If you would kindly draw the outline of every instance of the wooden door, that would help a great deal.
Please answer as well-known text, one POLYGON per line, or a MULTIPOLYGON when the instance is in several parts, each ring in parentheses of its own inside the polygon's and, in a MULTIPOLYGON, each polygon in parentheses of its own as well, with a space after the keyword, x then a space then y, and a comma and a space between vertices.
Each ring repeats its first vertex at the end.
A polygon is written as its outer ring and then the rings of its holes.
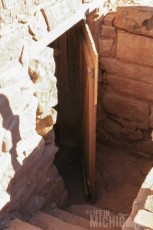
POLYGON ((81 152, 83 167, 83 171, 85 187, 85 195, 89 197, 93 200, 95 199, 95 175, 96 141, 96 117, 97 95, 97 90, 98 68, 98 55, 89 27, 85 21, 84 22, 81 30, 80 37, 80 63, 79 86, 80 110, 81 137, 80 140, 81 152))

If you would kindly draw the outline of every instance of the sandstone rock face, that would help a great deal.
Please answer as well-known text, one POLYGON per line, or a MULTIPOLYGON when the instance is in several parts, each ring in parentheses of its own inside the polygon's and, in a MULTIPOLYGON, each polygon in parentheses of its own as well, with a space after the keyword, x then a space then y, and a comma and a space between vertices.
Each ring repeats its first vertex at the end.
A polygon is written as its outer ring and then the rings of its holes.
POLYGON ((151 7, 143 7, 139 6, 141 7, 133 7, 119 8, 118 11, 117 16, 115 16, 114 24, 117 28, 125 30, 134 34, 138 34, 143 35, 150 37, 153 37, 153 12, 151 7))
POLYGON ((81 5, 82 1, 78 0, 70 0, 72 1, 66 0, 61 0, 57 2, 55 3, 57 4, 52 4, 48 7, 44 7, 42 8, 42 12, 46 20, 48 28, 48 31, 50 31, 59 25, 62 21, 66 19, 81 5))
MULTIPOLYGON (((118 94, 116 94, 112 92, 108 92, 104 94, 103 99, 103 105, 107 112, 116 116, 120 116, 122 118, 140 123, 141 123, 148 117, 149 113, 149 108, 147 104, 137 101, 138 100, 129 99, 118 94)), ((149 119, 148 120, 149 122, 149 119)))
POLYGON ((45 20, 45 19, 42 14, 42 13, 38 11, 39 12, 36 12, 33 18, 32 17, 29 23, 29 30, 32 35, 33 39, 36 40, 40 40, 44 35, 45 34, 47 33, 47 26, 45 20))
MULTIPOLYGON (((116 15, 115 13, 111 12, 112 13, 108 13, 108 14, 104 16, 103 20, 103 24, 107 26, 112 26, 114 21, 114 19, 116 15)), ((102 31, 102 33, 103 33, 103 32, 102 31)))
POLYGON ((104 39, 100 39, 99 41, 99 45, 100 49, 99 51, 101 56, 107 57, 112 56, 113 43, 113 39, 110 38, 106 39, 108 38, 104 39))
MULTIPOLYGON (((32 0, 26 1, 22 0, 19 2, 17 2, 14 0, 10 1, 2 1, 2 3, 0 3, 1 9, 1 19, 0 17, 2 24, 1 22, 1 27, 3 27, 3 25, 7 25, 12 23, 17 22, 27 21, 27 17, 31 16, 33 13, 33 9, 38 5, 47 1, 45 0, 32 0)), ((56 3, 56 0, 50 0, 50 4, 53 5, 56 3)))
POLYGON ((106 74, 105 77, 108 82, 108 86, 109 84, 112 88, 121 93, 123 93, 128 96, 132 96, 132 97, 140 99, 144 99, 144 100, 152 102, 153 98, 152 92, 153 90, 153 85, 147 84, 140 81, 136 81, 132 79, 122 78, 119 77, 112 74, 106 74))
POLYGON ((47 22, 48 27, 48 31, 50 31, 56 27, 62 20, 67 19, 65 18, 71 15, 71 13, 70 8, 68 6, 66 1, 61 1, 56 4, 52 5, 49 7, 43 9, 42 11, 45 18, 47 22))
POLYGON ((101 32, 101 36, 106 37, 114 38, 115 36, 115 31, 116 31, 115 27, 111 26, 102 25, 101 32))
POLYGON ((122 60, 135 63, 142 65, 151 66, 152 68, 153 64, 153 59, 152 55, 153 49, 153 39, 151 38, 137 35, 128 33, 122 31, 118 31, 118 41, 117 46, 116 57, 122 60))
POLYGON ((118 145, 127 146, 131 152, 138 152, 143 155, 147 154, 148 155, 152 154, 153 150, 152 132, 153 124, 153 114, 152 110, 153 102, 153 98, 152 94, 153 90, 153 40, 152 35, 153 31, 152 26, 153 8, 149 7, 138 7, 134 6, 132 7, 119 7, 116 13, 108 13, 103 19, 101 27, 101 32, 99 42, 100 64, 103 73, 102 80, 102 85, 99 89, 99 99, 102 106, 102 110, 104 109, 105 116, 98 115, 100 119, 98 121, 100 125, 96 126, 101 130, 97 133, 102 133, 102 137, 101 141, 108 142, 115 145, 118 143, 118 145))
POLYGON ((0 172, 1 170, 0 181, 1 185, 0 190, 0 223, 4 222, 9 218, 24 213, 32 213, 40 209, 49 201, 62 205, 65 201, 67 193, 66 193, 63 182, 56 169, 53 165, 54 156, 58 149, 55 145, 54 138, 53 126, 56 121, 56 111, 52 108, 57 102, 57 97, 56 80, 54 75, 55 65, 53 58, 53 50, 48 48, 41 57, 38 66, 31 63, 36 63, 33 61, 29 64, 29 70, 30 74, 34 72, 34 76, 37 76, 31 80, 27 69, 22 67, 22 65, 18 62, 10 62, 1 69, 0 82, 0 149, 1 153, 0 158, 0 172), (43 98, 41 90, 39 94, 37 83, 47 86, 43 90, 49 96, 43 98), (41 114, 39 105, 45 103, 41 114), (47 145, 46 147, 44 137, 46 140, 47 145), (41 95, 38 97, 34 96, 36 95, 41 95), (64 193, 64 197, 60 198, 64 193), (12 213, 12 216, 8 213, 12 213))
MULTIPOLYGON (((1 52, 0 59, 0 153, 0 211, 0 229, 3 229, 3 225, 11 218, 21 215, 31 215, 41 208, 47 203, 55 203, 59 206, 63 205, 67 199, 67 195, 62 178, 60 177, 56 168, 53 164, 54 157, 58 149, 55 145, 55 137, 53 127, 56 121, 56 112, 52 107, 57 104, 57 91, 55 74, 55 64, 53 55, 54 51, 50 48, 46 48, 40 55, 32 60, 30 60, 31 48, 36 41, 40 41, 45 34, 48 33, 48 24, 41 10, 43 8, 47 9, 47 5, 53 5, 58 1, 52 0, 46 5, 45 0, 33 0, 16 2, 14 1, 0 1, 0 48, 1 52)), ((79 6, 74 2, 73 9, 79 6)), ((68 6, 68 1, 61 1, 68 6)))
POLYGON ((56 111, 51 107, 54 107, 57 103, 57 96, 56 79, 54 75, 55 69, 55 65, 53 57, 53 50, 50 48, 46 48, 41 54, 40 56, 33 60, 29 63, 29 73, 32 80, 34 84, 36 90, 35 95, 38 100, 38 105, 36 121, 36 130, 38 134, 44 137, 44 138, 48 136, 54 125, 56 121, 56 111))
MULTIPOLYGON (((119 7, 116 13, 108 13, 103 19, 99 42, 100 64, 102 72, 102 83, 99 84, 99 98, 103 113, 99 114, 99 120, 97 121, 98 137, 100 141, 116 147, 120 147, 124 150, 127 149, 132 153, 145 157, 152 157, 153 153, 153 67, 153 7, 132 6, 130 7, 119 7), (112 41, 111 45, 108 43, 108 39, 112 41), (109 47, 100 47, 105 44, 109 47), (112 56, 112 44, 114 47, 112 56), (100 43, 102 39, 104 43, 100 43), (105 50, 110 52, 104 52, 105 50)), ((153 229, 153 207, 152 203, 153 195, 153 175, 152 160, 143 171, 144 175, 148 174, 139 191, 138 195, 133 204, 132 211, 129 217, 122 228, 123 230, 148 228, 153 229)), ((152 1, 143 2, 139 0, 133 2, 133 5, 138 4, 144 4, 152 6, 152 1)), ((126 2, 131 2, 133 1, 123 1, 126 2)), ((117 2, 124 2, 120 1, 114 1, 117 2)))
POLYGON ((138 81, 150 84, 151 85, 153 85, 153 68, 133 63, 120 60, 121 59, 106 57, 101 57, 101 68, 103 69, 108 73, 110 73, 122 78, 128 79, 132 79, 138 81))

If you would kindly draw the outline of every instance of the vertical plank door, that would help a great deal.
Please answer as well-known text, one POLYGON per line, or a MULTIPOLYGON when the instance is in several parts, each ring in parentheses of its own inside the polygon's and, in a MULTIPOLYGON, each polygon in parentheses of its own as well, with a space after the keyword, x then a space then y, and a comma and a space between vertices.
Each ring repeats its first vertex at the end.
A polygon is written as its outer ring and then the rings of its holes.
POLYGON ((88 24, 84 20, 80 34, 80 64, 79 83, 79 87, 80 109, 80 116, 81 132, 80 139, 81 153, 84 171, 84 177, 87 187, 85 191, 87 195, 93 200, 95 199, 95 180, 96 148, 96 118, 97 96, 97 90, 98 68, 98 55, 88 24))

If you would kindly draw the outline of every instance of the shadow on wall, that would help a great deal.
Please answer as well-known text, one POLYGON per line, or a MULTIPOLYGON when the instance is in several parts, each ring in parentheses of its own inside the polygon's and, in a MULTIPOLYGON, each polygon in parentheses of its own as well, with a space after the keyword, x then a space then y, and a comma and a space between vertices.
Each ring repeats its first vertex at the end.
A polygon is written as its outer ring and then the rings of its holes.
MULTIPOLYGON (((43 204, 43 200, 37 199, 40 197, 36 196, 37 200, 32 203, 30 199, 35 195, 39 194, 39 190, 45 185, 39 182, 43 179, 39 173, 35 173, 38 172, 44 173, 44 177, 46 174, 43 169, 42 172, 39 168, 40 157, 44 149, 44 141, 40 136, 36 135, 38 141, 36 146, 31 152, 29 148, 29 156, 26 157, 27 152, 23 153, 25 155, 22 159, 21 163, 19 163, 18 157, 21 157, 18 148, 17 144, 21 141, 20 130, 20 123, 19 116, 13 114, 8 100, 6 96, 0 93, 0 117, 2 122, 1 125, 3 130, 1 134, 1 149, 2 149, 0 157, 0 212, 0 229, 3 229, 5 224, 11 219, 15 217, 20 215, 23 210, 23 206, 26 204, 31 205, 31 209, 32 211, 32 206, 39 210, 43 204), (33 182, 34 176, 38 178, 34 184, 33 182), (38 179, 40 186, 38 189, 34 187, 38 184, 38 179), (36 193, 36 189, 38 190, 36 193)), ((26 205, 25 209, 28 207, 26 205)))
POLYGON ((21 135, 22 129, 26 125, 26 119, 31 118, 26 116, 27 117, 23 120, 20 116, 27 114, 25 109, 22 115, 14 115, 11 109, 11 106, 8 99, 4 94, 0 94, 0 111, 1 131, 0 142, 1 146, 0 163, 0 230, 4 229, 4 227, 11 219, 18 218, 28 219, 48 203, 55 203, 61 207, 64 203, 64 194, 66 197, 63 181, 59 175, 57 169, 53 164, 54 156, 57 151, 57 148, 54 143, 45 145, 44 139, 35 132, 29 134, 24 137, 21 135), (63 201, 61 197, 63 194, 63 201), (24 120, 25 124, 23 124, 24 120))
MULTIPOLYGON (((21 166, 17 158, 18 157, 16 149, 17 148, 17 144, 21 139, 19 129, 19 116, 13 114, 8 100, 6 96, 2 94, 0 94, 0 114, 2 122, 2 126, 4 130, 4 133, 3 133, 1 142, 2 146, 1 158, 1 162, 2 166, 4 163, 4 173, 2 170, 1 174, 4 177, 0 179, 1 185, 1 199, 3 199, 3 201, 1 205, 3 208, 2 208, 1 212, 1 216, 5 215, 5 211, 8 207, 9 204, 10 206, 12 201, 13 203, 13 194, 11 194, 11 180, 7 177, 7 173, 5 173, 5 170, 7 170, 7 166, 5 169, 5 164, 7 165, 8 163, 8 169, 13 171, 9 173, 15 175, 17 171, 20 167, 21 166), (11 162, 6 162, 9 161, 9 155, 11 158, 11 162), (3 207, 4 202, 5 203, 7 203, 7 204, 3 207), (10 168, 11 165, 14 168, 10 168), (8 187, 6 189, 6 183, 8 187), (7 200, 9 201, 8 204, 7 200), (3 157, 4 154, 4 159, 3 157)), ((1 221, 0 228, 0 229, 3 228, 3 221, 1 221)))
POLYGON ((2 151, 7 152, 8 148, 7 147, 7 141, 10 142, 11 140, 11 143, 8 143, 11 145, 11 149, 9 151, 11 155, 11 160, 14 171, 16 172, 17 170, 20 166, 20 164, 17 159, 17 153, 16 151, 17 143, 21 140, 19 128, 19 116, 17 115, 13 115, 12 110, 11 110, 9 102, 5 95, 1 94, 0 95, 0 100, 2 103, 5 102, 5 107, 1 106, 0 107, 0 114, 2 117, 2 121, 3 119, 2 125, 4 129, 10 131, 11 137, 8 137, 11 139, 9 140, 8 141, 6 137, 4 141, 3 139, 2 147, 2 151), (12 128, 15 128, 15 132, 11 131, 14 129, 12 128), (6 119, 7 118, 9 119, 6 119))

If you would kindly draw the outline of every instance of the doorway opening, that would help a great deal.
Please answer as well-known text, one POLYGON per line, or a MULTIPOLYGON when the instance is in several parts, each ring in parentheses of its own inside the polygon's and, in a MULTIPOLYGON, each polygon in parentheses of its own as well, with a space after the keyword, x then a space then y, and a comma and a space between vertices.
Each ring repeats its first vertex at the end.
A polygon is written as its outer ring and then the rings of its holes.
POLYGON ((84 202, 83 187, 83 183, 82 179, 80 159, 79 144, 79 109, 78 86, 79 64, 79 30, 80 25, 78 24, 66 32, 50 45, 54 48, 55 52, 56 71, 55 76, 57 77, 58 99, 58 105, 56 106, 57 114, 57 121, 54 127, 55 135, 55 140, 56 144, 59 148, 54 161, 60 173, 64 180, 66 188, 68 192, 69 203, 77 203, 84 202))
POLYGON ((98 55, 94 46, 93 49, 93 40, 88 26, 85 21, 82 21, 61 36, 49 46, 55 49, 56 72, 58 93, 58 105, 56 106, 57 114, 57 122, 54 128, 56 145, 60 148, 55 159, 55 163, 60 173, 65 181, 65 186, 70 193, 69 195, 70 201, 77 203, 84 202, 84 192, 86 199, 93 199, 95 187, 95 154, 96 144, 95 140, 96 136, 96 100, 97 96, 95 93, 97 89, 96 86, 97 79, 95 76, 96 72, 94 67, 95 63, 95 58, 93 61, 94 53, 97 60, 96 64, 98 67, 98 55))

